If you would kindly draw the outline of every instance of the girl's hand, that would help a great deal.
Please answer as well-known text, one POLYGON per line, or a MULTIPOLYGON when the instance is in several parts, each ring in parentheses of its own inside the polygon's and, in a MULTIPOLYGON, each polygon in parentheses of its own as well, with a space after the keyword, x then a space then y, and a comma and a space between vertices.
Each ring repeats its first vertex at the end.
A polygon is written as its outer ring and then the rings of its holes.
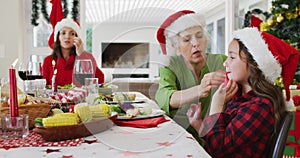
POLYGON ((226 103, 232 99, 232 98, 238 90, 238 86, 236 82, 232 80, 229 80, 226 86, 227 87, 229 88, 226 90, 225 104, 226 103))
POLYGON ((223 112, 225 103, 226 91, 227 91, 229 87, 228 88, 228 83, 227 86, 224 86, 224 83, 222 83, 214 94, 212 98, 210 109, 210 114, 208 115, 212 115, 214 114, 223 112))
POLYGON ((199 131, 202 123, 201 114, 201 102, 197 104, 191 104, 189 110, 187 111, 187 115, 190 123, 191 125, 192 126, 193 126, 195 130, 199 131))
POLYGON ((73 43, 76 48, 76 53, 79 57, 84 51, 83 44, 82 40, 78 37, 75 37, 74 39, 74 43, 73 43))

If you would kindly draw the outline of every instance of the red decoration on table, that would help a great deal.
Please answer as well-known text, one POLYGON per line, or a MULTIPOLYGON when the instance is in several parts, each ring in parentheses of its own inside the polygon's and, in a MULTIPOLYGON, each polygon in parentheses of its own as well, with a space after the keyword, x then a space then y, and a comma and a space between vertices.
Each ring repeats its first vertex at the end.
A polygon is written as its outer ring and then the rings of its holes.
POLYGON ((69 140, 54 142, 48 142, 44 140, 42 136, 32 131, 30 131, 27 137, 23 139, 5 139, 1 138, 1 133, 0 136, 0 148, 4 148, 4 149, 8 150, 12 148, 25 147, 47 147, 45 146, 52 147, 65 147, 78 146, 82 144, 84 140, 84 138, 71 139, 69 140))
POLYGON ((17 87, 16 76, 16 72, 14 68, 14 67, 16 64, 18 60, 19 59, 16 59, 9 70, 10 89, 10 116, 13 117, 17 117, 19 116, 18 105, 17 87))
POLYGON ((146 128, 157 127, 158 125, 158 124, 169 121, 170 120, 167 120, 164 116, 160 116, 160 117, 149 118, 145 119, 133 120, 116 120, 115 123, 116 125, 121 126, 126 126, 138 128, 146 128))
POLYGON ((96 139, 92 139, 94 140, 84 140, 84 143, 90 144, 97 143, 99 141, 96 139))
POLYGON ((60 152, 60 149, 46 149, 46 153, 48 154, 54 152, 60 152))
POLYGON ((56 100, 63 102, 61 103, 73 102, 80 101, 84 99, 87 95, 87 90, 83 88, 76 87, 66 92, 62 92, 54 94, 55 95, 50 95, 50 98, 56 100))

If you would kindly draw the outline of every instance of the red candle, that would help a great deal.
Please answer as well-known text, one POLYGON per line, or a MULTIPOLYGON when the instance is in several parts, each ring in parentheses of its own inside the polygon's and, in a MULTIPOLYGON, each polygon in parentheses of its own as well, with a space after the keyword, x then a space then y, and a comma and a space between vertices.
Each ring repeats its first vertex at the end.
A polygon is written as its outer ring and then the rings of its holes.
POLYGON ((14 68, 13 67, 9 69, 9 73, 10 87, 10 116, 13 117, 17 117, 19 116, 18 105, 17 88, 16 76, 16 72, 14 68))

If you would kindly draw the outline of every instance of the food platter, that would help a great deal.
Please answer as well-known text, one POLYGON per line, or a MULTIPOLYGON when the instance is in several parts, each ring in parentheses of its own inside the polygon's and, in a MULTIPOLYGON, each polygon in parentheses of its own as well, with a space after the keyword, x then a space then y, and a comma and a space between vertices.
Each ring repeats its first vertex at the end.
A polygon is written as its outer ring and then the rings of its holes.
MULTIPOLYGON (((146 101, 146 99, 136 99, 132 101, 123 101, 123 103, 135 104, 139 104, 147 102, 146 101)), ((108 101, 105 103, 110 104, 119 104, 119 102, 113 101, 108 101)))
POLYGON ((152 109, 152 113, 151 114, 143 115, 138 115, 134 117, 130 118, 125 115, 121 116, 117 116, 117 120, 132 120, 143 119, 155 117, 161 116, 165 114, 166 113, 162 110, 158 109, 152 109))
POLYGON ((33 129, 33 131, 39 134, 43 137, 44 140, 52 142, 80 138, 90 136, 107 130, 113 127, 115 121, 117 117, 118 116, 114 113, 111 117, 102 119, 100 120, 96 120, 85 123, 77 124, 78 125, 60 126, 52 126, 46 127, 42 126, 38 126, 33 129))

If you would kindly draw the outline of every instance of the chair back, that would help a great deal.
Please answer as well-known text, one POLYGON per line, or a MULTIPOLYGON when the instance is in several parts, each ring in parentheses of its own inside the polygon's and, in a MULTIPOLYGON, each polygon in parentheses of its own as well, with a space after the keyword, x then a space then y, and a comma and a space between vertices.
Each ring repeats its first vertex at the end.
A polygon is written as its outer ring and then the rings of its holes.
POLYGON ((279 124, 278 132, 275 133, 272 137, 270 141, 270 146, 269 157, 272 158, 281 158, 283 157, 283 153, 285 148, 286 142, 290 128, 292 120, 293 120, 293 116, 292 112, 286 112, 279 124))

